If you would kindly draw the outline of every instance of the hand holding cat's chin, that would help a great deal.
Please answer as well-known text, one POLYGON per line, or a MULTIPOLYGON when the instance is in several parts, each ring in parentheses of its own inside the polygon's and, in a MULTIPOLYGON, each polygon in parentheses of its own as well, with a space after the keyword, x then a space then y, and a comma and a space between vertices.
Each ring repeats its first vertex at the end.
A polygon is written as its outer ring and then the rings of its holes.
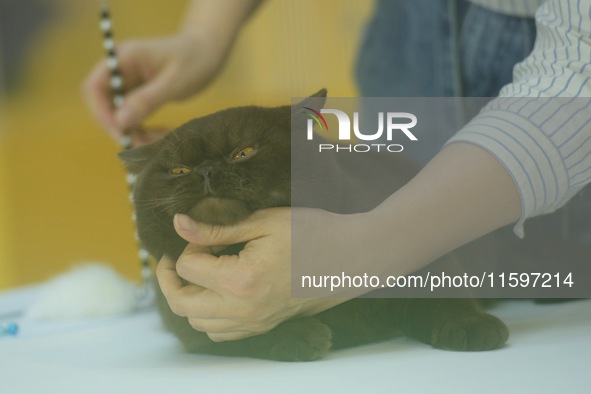
MULTIPOLYGON (((282 322, 294 316, 313 315, 346 301, 346 299, 328 298, 323 299, 291 298, 291 208, 272 208, 258 211, 239 223, 231 226, 221 227, 194 223, 188 216, 177 216, 174 221, 177 232, 190 243, 176 263, 164 257, 158 266, 157 275, 162 290, 172 310, 178 315, 186 317, 194 328, 207 333, 213 341, 235 340, 267 332, 282 322), (239 255, 225 255, 217 257, 207 252, 212 247, 241 243, 248 242, 239 255), (191 284, 184 284, 181 278, 191 284)), ((321 233, 326 228, 318 228, 321 233)))

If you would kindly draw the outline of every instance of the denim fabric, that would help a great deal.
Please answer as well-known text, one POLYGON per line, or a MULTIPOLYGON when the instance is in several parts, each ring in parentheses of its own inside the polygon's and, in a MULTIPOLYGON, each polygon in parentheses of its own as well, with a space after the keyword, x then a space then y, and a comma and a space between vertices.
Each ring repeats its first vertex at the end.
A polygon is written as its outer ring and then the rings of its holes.
MULTIPOLYGON (((530 18, 513 17, 496 13, 473 4, 466 0, 378 0, 373 17, 367 25, 358 56, 356 74, 361 96, 366 97, 495 97, 503 86, 512 81, 512 67, 531 52, 535 39, 535 21, 530 18)), ((453 134, 450 128, 431 129, 431 134, 422 138, 420 144, 405 148, 405 154, 424 166, 453 134)))
POLYGON ((377 0, 374 16, 367 26, 358 56, 356 75, 361 95, 367 97, 495 97, 503 85, 511 82, 513 66, 527 56, 532 50, 535 38, 535 20, 528 18, 513 17, 496 13, 472 4, 466 0, 377 0))

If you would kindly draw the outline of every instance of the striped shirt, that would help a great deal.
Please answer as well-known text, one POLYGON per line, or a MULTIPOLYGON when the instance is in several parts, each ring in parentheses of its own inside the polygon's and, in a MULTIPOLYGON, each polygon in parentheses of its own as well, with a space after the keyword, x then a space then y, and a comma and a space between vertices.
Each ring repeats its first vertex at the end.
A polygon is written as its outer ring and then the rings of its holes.
POLYGON ((523 236, 523 223, 527 218, 554 211, 559 208, 591 181, 591 0, 470 0, 485 7, 514 15, 525 15, 539 5, 535 11, 537 34, 533 51, 525 60, 515 66, 513 74, 513 82, 503 88, 498 97, 486 106, 479 115, 447 142, 459 141, 472 143, 486 149, 503 164, 513 178, 520 194, 522 209, 521 217, 514 229, 517 235, 523 236))

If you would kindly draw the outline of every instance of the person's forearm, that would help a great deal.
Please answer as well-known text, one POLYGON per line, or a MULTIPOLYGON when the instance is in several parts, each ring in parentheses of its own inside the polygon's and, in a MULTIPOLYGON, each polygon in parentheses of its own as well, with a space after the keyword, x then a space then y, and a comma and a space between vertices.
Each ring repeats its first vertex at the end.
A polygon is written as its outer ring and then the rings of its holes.
POLYGON ((394 266, 376 267, 380 271, 390 270, 392 274, 407 274, 423 267, 443 255, 493 230, 516 221, 519 217, 521 208, 520 197, 513 180, 502 165, 491 155, 477 146, 465 143, 455 143, 447 146, 410 182, 368 214, 362 216, 368 230, 366 249, 376 251, 372 264, 379 264, 383 261, 393 261, 387 256, 395 256, 394 266), (395 250, 389 250, 391 244, 395 250))
POLYGON ((214 33, 216 38, 228 42, 232 42, 242 26, 252 13, 263 0, 193 0, 188 6, 186 11, 184 20, 181 25, 180 32, 190 34, 204 30, 211 34, 214 33))

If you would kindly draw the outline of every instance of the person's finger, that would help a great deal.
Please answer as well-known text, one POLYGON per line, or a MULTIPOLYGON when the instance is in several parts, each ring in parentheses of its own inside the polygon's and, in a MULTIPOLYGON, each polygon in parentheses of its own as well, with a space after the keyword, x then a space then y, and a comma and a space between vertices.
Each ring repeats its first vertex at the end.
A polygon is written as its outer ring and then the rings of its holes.
POLYGON ((223 311, 223 301, 219 294, 200 286, 193 284, 185 284, 182 278, 177 274, 174 261, 168 257, 164 256, 157 265, 156 272, 159 285, 172 311, 179 316, 198 316, 204 319, 216 319, 220 317, 223 311))
POLYGON ((188 319, 190 325, 198 331, 206 332, 211 334, 215 334, 235 332, 240 332, 258 334, 266 332, 275 327, 279 322, 269 322, 266 324, 256 324, 250 323, 248 319, 229 319, 225 318, 209 319, 198 318, 189 316, 188 319))
POLYGON ((105 62, 100 62, 91 72, 83 84, 82 90, 83 95, 92 114, 114 139, 118 140, 122 134, 121 130, 118 126, 114 117, 113 106, 111 99, 111 90, 109 81, 110 75, 108 68, 105 62))
POLYGON ((183 214, 176 214, 173 221, 175 229, 180 236, 189 242, 194 244, 210 246, 230 245, 248 241, 258 238, 266 234, 267 232, 254 215, 245 220, 234 225, 224 226, 217 226, 197 223, 188 216, 183 214))
POLYGON ((167 299, 167 294, 172 295, 184 287, 183 280, 177 274, 175 261, 171 259, 167 256, 163 256, 160 260, 156 267, 156 273, 159 285, 167 299))
POLYGON ((202 319, 188 318, 188 322, 194 330, 205 333, 215 342, 227 341, 243 339, 252 336, 261 334, 267 331, 243 329, 240 324, 233 320, 223 319, 202 319))
POLYGON ((249 297, 258 289, 261 273, 252 267, 257 266, 262 262, 259 249, 261 240, 274 228, 268 225, 270 219, 275 223, 289 217, 289 210, 277 211, 273 212, 269 210, 256 212, 244 221, 231 226, 212 226, 194 222, 191 218, 185 215, 177 214, 174 219, 174 225, 180 236, 187 240, 189 244, 178 260, 176 265, 177 273, 184 279, 192 283, 211 289, 220 294, 231 294, 237 297, 249 297), (247 242, 238 255, 227 254, 217 257, 204 250, 204 246, 237 244, 242 242, 247 242))
POLYGON ((233 341, 243 339, 257 335, 259 335, 258 333, 254 333, 247 331, 234 331, 236 332, 218 333, 207 333, 208 337, 214 342, 233 341))
POLYGON ((188 322, 195 330, 203 332, 218 333, 224 332, 243 331, 247 330, 241 330, 241 325, 239 321, 228 319, 210 319, 196 318, 188 317, 188 322))
POLYGON ((201 247, 197 245, 189 245, 181 255, 177 261, 176 266, 176 272, 181 278, 189 282, 220 293, 225 293, 234 281, 236 273, 232 268, 238 266, 239 256, 231 255, 216 256, 211 254, 200 251, 201 247))
POLYGON ((133 90, 129 91, 125 97, 122 105, 115 113, 115 120, 119 128, 123 130, 131 128, 138 125, 145 119, 173 97, 174 93, 172 90, 172 82, 175 76, 172 70, 168 69, 163 71, 160 75, 133 90))
MULTIPOLYGON (((192 284, 185 284, 182 279, 176 272, 176 263, 171 259, 164 255, 156 267, 156 274, 160 288, 172 311, 179 316, 187 316, 193 309, 193 304, 196 304, 194 297, 200 297, 204 290, 203 288, 192 284)), ((199 309, 196 316, 201 316, 199 309)), ((210 315, 203 315, 205 317, 210 315)))

